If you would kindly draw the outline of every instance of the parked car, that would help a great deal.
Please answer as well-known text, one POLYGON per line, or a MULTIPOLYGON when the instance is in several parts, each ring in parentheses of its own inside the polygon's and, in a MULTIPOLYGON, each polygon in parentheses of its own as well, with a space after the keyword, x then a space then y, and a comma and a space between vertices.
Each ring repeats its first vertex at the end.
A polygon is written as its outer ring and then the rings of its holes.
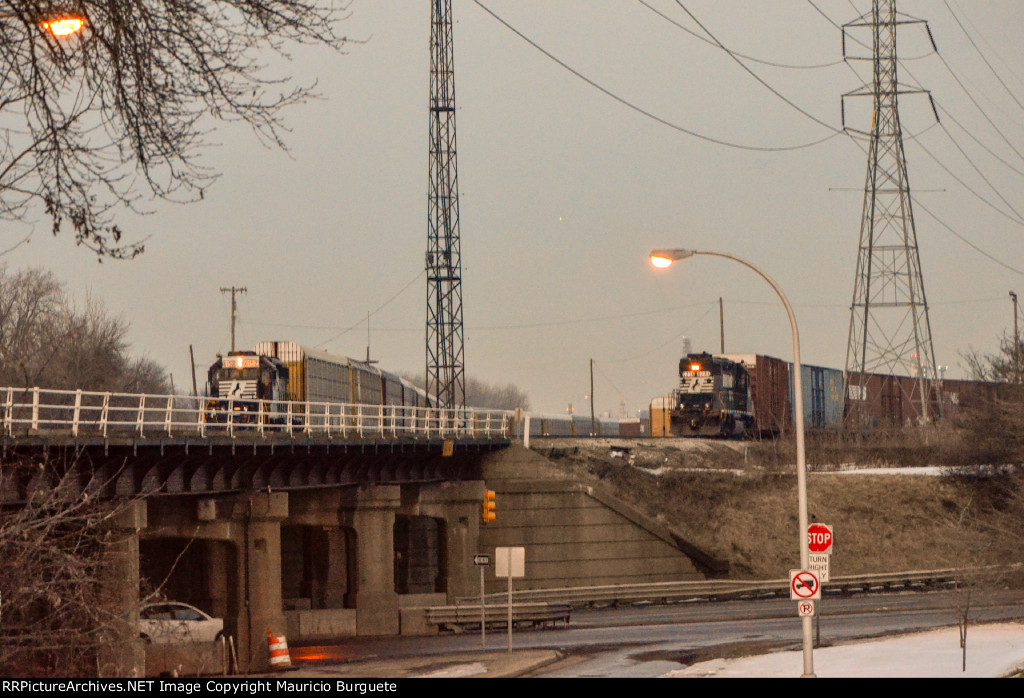
POLYGON ((214 618, 193 606, 183 603, 166 601, 147 604, 140 610, 139 628, 141 637, 150 642, 162 644, 189 642, 205 642, 219 640, 223 635, 223 619, 214 618))

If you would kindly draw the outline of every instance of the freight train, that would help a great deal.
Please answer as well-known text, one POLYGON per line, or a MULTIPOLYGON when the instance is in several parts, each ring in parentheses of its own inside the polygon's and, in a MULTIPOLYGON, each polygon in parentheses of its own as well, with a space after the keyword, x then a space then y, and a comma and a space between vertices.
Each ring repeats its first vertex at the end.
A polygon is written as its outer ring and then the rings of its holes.
MULTIPOLYGON (((652 436, 721 436, 770 437, 792 430, 795 389, 791 362, 756 354, 690 354, 680 361, 680 387, 669 396, 652 400, 650 415, 652 436)), ((921 398, 920 382, 913 377, 873 374, 865 374, 862 384, 844 389, 844 375, 842 370, 803 364, 801 368, 805 430, 814 431, 837 431, 846 427, 868 430, 897 427, 917 423, 927 414, 929 419, 954 417, 960 409, 994 397, 994 384, 975 381, 943 380, 938 382, 938 390, 929 398, 926 411, 921 398)))
POLYGON ((681 359, 679 365, 680 387, 673 392, 670 416, 670 429, 672 434, 694 436, 741 437, 748 433, 754 423, 753 404, 749 374, 743 365, 725 358, 704 353, 687 355, 681 359))
POLYGON ((235 414, 232 421, 238 423, 255 422, 261 410, 267 423, 285 423, 287 402, 342 403, 357 405, 384 405, 418 407, 430 407, 426 393, 405 379, 364 362, 301 346, 292 342, 260 342, 250 351, 232 352, 214 362, 208 371, 209 421, 218 422, 226 421, 226 411, 230 408, 235 414))

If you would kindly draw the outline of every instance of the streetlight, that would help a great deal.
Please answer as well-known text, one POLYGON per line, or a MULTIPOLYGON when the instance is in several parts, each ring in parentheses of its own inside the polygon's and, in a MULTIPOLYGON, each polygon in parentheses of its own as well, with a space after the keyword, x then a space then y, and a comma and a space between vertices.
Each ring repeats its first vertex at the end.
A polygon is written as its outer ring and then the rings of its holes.
POLYGON ((82 30, 85 24, 85 19, 75 16, 58 16, 39 23, 40 25, 56 37, 61 38, 73 35, 82 30))
MULTIPOLYGON (((797 453, 798 509, 800 544, 800 570, 808 570, 808 525, 803 401, 802 396, 802 372, 797 324, 791 306, 779 286, 764 272, 753 264, 741 258, 725 253, 714 251, 675 249, 657 249, 650 252, 650 261, 656 268, 666 268, 675 262, 697 255, 706 255, 726 258, 740 263, 760 275, 775 291, 785 307, 791 327, 793 343, 794 361, 794 417, 797 453)), ((813 676, 812 635, 811 616, 802 616, 804 676, 813 676)))

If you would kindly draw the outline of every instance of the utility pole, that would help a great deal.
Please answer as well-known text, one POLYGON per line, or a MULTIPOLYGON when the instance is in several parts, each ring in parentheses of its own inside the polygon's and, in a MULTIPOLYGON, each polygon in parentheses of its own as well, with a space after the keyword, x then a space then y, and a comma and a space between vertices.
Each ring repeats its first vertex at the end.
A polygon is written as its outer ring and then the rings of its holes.
MULTIPOLYGON (((871 29, 873 82, 843 97, 844 128, 869 137, 869 150, 857 265, 851 311, 845 372, 847 419, 859 428, 867 392, 866 373, 915 376, 924 420, 928 420, 931 400, 935 398, 941 412, 941 396, 933 394, 939 389, 913 213, 897 97, 926 91, 900 85, 897 75, 897 26, 923 22, 896 15, 896 0, 873 0, 871 12, 844 26, 844 60, 869 60, 845 55, 846 33, 851 28, 871 29), (873 101, 872 130, 865 132, 845 126, 845 97, 870 96, 873 101)), ((907 405, 912 405, 912 394, 900 396, 907 405)))
POLYGON ((226 288, 223 287, 219 290, 223 293, 231 293, 231 352, 235 352, 235 331, 237 316, 237 308, 236 295, 248 293, 245 287, 232 287, 226 288))
POLYGON ((725 353, 724 335, 724 311, 723 300, 721 296, 719 299, 720 321, 720 353, 723 354, 725 353))
POLYGON ((593 359, 590 359, 590 400, 591 422, 590 434, 592 437, 597 435, 595 427, 594 389, 593 359))
POLYGON ((1018 319, 1018 301, 1017 294, 1013 291, 1008 292, 1013 305, 1014 340, 1015 344, 1019 342, 1018 319))
POLYGON ((429 142, 428 228, 426 260, 427 284, 426 357, 426 393, 437 406, 455 408, 465 406, 465 388, 457 163, 453 44, 451 0, 431 0, 429 142))
POLYGON ((1011 357, 1013 364, 1015 382, 1022 382, 1021 368, 1021 348, 1020 337, 1018 327, 1018 301, 1017 294, 1013 291, 1008 292, 1013 305, 1013 323, 1014 329, 1012 351, 1011 357))

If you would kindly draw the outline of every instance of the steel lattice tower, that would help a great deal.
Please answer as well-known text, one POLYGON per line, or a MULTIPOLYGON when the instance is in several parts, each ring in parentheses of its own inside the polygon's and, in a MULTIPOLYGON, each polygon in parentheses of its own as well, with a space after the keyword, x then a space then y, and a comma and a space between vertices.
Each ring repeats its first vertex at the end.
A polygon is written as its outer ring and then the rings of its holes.
MULTIPOLYGON (((873 35, 873 83, 850 95, 873 96, 873 119, 870 140, 858 259, 851 310, 846 365, 846 396, 850 418, 860 419, 867 388, 865 374, 904 375, 916 377, 919 396, 931 396, 936 369, 912 206, 898 105, 898 95, 923 91, 901 87, 898 82, 896 38, 898 24, 917 22, 897 19, 896 0, 873 0, 871 13, 846 26, 870 27, 873 35)), ((888 395, 882 399, 901 400, 910 407, 912 395, 888 395)), ((921 399, 922 417, 928 419, 930 399, 921 399)))
POLYGON ((426 356, 426 392, 439 406, 457 407, 465 405, 465 388, 457 168, 456 127, 451 0, 431 0, 430 118, 428 216, 428 233, 426 259, 427 289, 426 356))

